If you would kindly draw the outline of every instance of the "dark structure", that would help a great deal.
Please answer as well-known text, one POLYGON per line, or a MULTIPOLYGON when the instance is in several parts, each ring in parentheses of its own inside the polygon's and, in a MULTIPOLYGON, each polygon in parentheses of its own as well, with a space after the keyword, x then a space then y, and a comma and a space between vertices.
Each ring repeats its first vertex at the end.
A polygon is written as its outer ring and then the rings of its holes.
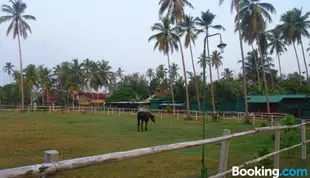
POLYGON ((141 129, 142 133, 144 131, 143 128, 143 124, 145 121, 145 131, 147 131, 147 125, 150 118, 153 122, 154 124, 155 122, 155 116, 150 113, 151 112, 145 111, 139 111, 137 114, 137 129, 139 133, 140 129, 139 129, 141 125, 141 129), (141 120, 141 124, 140 126, 140 122, 141 120))
MULTIPOLYGON (((304 94, 293 94, 289 95, 270 95, 269 97, 270 109, 271 113, 284 113, 291 114, 297 117, 306 116, 310 116, 310 96, 308 99, 308 95, 304 94)), ((260 112, 265 113, 267 112, 266 97, 265 95, 248 95, 249 112, 260 112)), ((236 104, 237 111, 244 111, 244 99, 240 97, 237 101, 236 104)))
POLYGON ((105 107, 110 108, 110 107, 113 108, 119 108, 132 109, 136 109, 140 106, 146 106, 144 107, 149 108, 149 103, 142 101, 138 102, 132 101, 123 101, 119 102, 107 102, 105 103, 105 107))

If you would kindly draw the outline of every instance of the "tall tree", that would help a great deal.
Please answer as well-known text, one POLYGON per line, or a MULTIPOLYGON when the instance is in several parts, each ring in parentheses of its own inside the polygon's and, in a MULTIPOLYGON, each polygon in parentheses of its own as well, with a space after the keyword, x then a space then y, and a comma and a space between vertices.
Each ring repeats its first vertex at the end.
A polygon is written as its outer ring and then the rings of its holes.
MULTIPOLYGON (((184 14, 184 7, 187 6, 193 9, 193 7, 191 3, 187 0, 160 0, 159 3, 160 7, 159 12, 160 15, 163 15, 166 11, 166 15, 172 18, 171 22, 175 20, 176 24, 176 32, 179 37, 182 36, 181 35, 180 30, 180 24, 182 23, 184 14)), ((186 68, 184 56, 183 49, 181 42, 181 39, 179 38, 178 41, 181 55, 182 61, 183 70, 185 87, 186 89, 186 97, 187 115, 187 119, 191 119, 190 114, 190 105, 189 96, 187 79, 186 74, 186 68)))
POLYGON ((12 82, 11 79, 12 79, 12 75, 14 71, 13 67, 14 69, 15 66, 10 62, 6 62, 4 66, 3 67, 3 71, 9 75, 10 77, 10 82, 12 82))
POLYGON ((310 38, 310 35, 308 31, 308 30, 310 27, 310 22, 309 20, 310 12, 305 13, 307 14, 302 15, 302 9, 300 9, 294 8, 293 10, 295 14, 297 31, 299 32, 297 38, 299 44, 301 45, 304 62, 306 72, 307 80, 307 84, 309 87, 310 83, 309 78, 308 67, 305 56, 305 54, 302 37, 310 38))
POLYGON ((38 77, 38 84, 41 89, 42 93, 42 103, 44 106, 46 102, 47 103, 49 96, 49 92, 51 91, 52 87, 52 71, 46 67, 42 66, 44 65, 39 65, 37 69, 38 77), (46 99, 45 101, 45 97, 46 95, 46 99))
POLYGON ((270 36, 269 34, 268 39, 269 43, 268 46, 270 49, 270 54, 276 53, 278 60, 279 69, 280 73, 280 78, 283 79, 282 67, 281 66, 280 55, 286 51, 287 51, 285 42, 281 36, 279 31, 275 29, 274 29, 270 31, 270 36))
POLYGON ((296 57, 299 72, 300 80, 300 85, 302 85, 302 80, 301 75, 302 77, 301 71, 299 59, 297 52, 295 43, 298 42, 298 39, 301 35, 298 27, 296 26, 298 25, 295 17, 296 15, 296 14, 295 10, 292 10, 288 11, 284 14, 281 16, 280 21, 283 23, 279 25, 275 28, 281 33, 281 35, 288 44, 293 45, 296 57))
MULTIPOLYGON (((2 5, 2 11, 9 15, 1 16, 0 19, 0 24, 6 22, 11 21, 7 31, 6 35, 9 35, 12 31, 13 35, 13 39, 15 39, 17 35, 19 49, 20 67, 20 71, 23 71, 22 64, 22 55, 21 48, 20 37, 22 37, 26 39, 28 35, 28 30, 31 34, 31 29, 30 25, 25 21, 28 20, 36 20, 35 16, 30 15, 26 15, 24 14, 27 7, 27 5, 21 0, 10 0, 11 6, 9 5, 2 5)), ((21 100, 21 109, 24 110, 24 90, 22 72, 20 73, 21 77, 20 80, 21 100)))
MULTIPOLYGON (((201 18, 198 17, 195 19, 198 26, 202 27, 201 32, 205 32, 204 49, 204 54, 206 54, 208 60, 210 61, 211 57, 210 58, 209 42, 208 35, 209 37, 209 32, 210 28, 216 29, 219 30, 225 30, 223 26, 221 25, 213 25, 213 20, 214 20, 216 16, 208 10, 206 12, 202 12, 201 17, 201 18), (205 46, 207 46, 207 53, 206 53, 205 49, 206 50, 205 46)), ((214 96, 214 93, 212 77, 212 71, 211 62, 209 62, 208 65, 209 66, 211 90, 212 103, 212 107, 213 115, 216 111, 215 102, 214 96)))
POLYGON ((220 79, 219 68, 222 64, 222 60, 223 56, 222 58, 221 53, 216 50, 212 52, 211 58, 212 66, 216 68, 218 76, 218 80, 220 79))
POLYGON ((177 33, 175 32, 176 28, 171 26, 171 18, 167 16, 163 18, 161 18, 161 23, 156 23, 151 27, 152 31, 156 31, 157 33, 149 38, 148 41, 156 40, 155 47, 154 45, 154 50, 158 48, 158 50, 167 56, 170 82, 170 89, 172 98, 173 106, 173 114, 175 114, 175 105, 174 96, 173 85, 173 81, 170 69, 171 69, 170 61, 170 57, 169 52, 173 53, 175 49, 177 51, 179 47, 178 45, 179 37, 177 33))
POLYGON ((123 75, 124 69, 123 71, 121 67, 118 67, 117 72, 116 70, 116 75, 121 81, 123 79, 123 75))
POLYGON ((159 80, 161 84, 162 84, 164 80, 166 77, 167 72, 167 68, 165 68, 164 64, 160 64, 156 69, 156 76, 159 80))
POLYGON ((180 68, 179 68, 178 64, 174 63, 172 63, 171 67, 170 71, 171 69, 171 73, 173 81, 173 82, 177 80, 180 76, 178 72, 180 68))
POLYGON ((267 112, 270 113, 270 107, 268 93, 268 88, 267 83, 264 66, 263 60, 266 56, 267 46, 267 42, 265 30, 266 28, 266 21, 271 22, 272 20, 270 13, 275 13, 276 11, 272 4, 267 3, 263 3, 257 0, 243 0, 240 4, 240 11, 237 13, 236 20, 240 19, 240 23, 241 29, 244 33, 249 42, 251 43, 255 40, 256 40, 260 56, 264 83, 266 99, 267 108, 267 112))
POLYGON ((148 70, 147 68, 146 75, 149 79, 149 82, 151 82, 152 78, 153 80, 154 74, 154 70, 151 68, 149 68, 148 70))
POLYGON ((32 106, 33 98, 33 91, 34 87, 38 87, 39 86, 38 84, 39 80, 37 70, 35 65, 31 64, 29 65, 24 69, 25 77, 25 85, 29 91, 30 102, 30 106, 32 106))
MULTIPOLYGON (((191 56, 192 64, 194 75, 195 76, 196 76, 195 64, 194 61, 192 49, 192 44, 195 45, 195 41, 197 40, 197 35, 199 31, 196 27, 196 25, 194 17, 189 15, 185 15, 184 20, 181 24, 182 32, 185 33, 185 48, 188 48, 189 46, 191 56)), ((198 105, 198 109, 201 111, 200 101, 198 84, 197 77, 195 77, 194 76, 196 88, 197 101, 198 105)))
POLYGON ((223 79, 228 80, 232 80, 233 78, 233 71, 228 68, 226 68, 225 67, 224 72, 221 73, 221 74, 223 78, 223 79))
MULTIPOLYGON (((247 83, 245 69, 245 61, 243 45, 242 36, 241 26, 240 19, 240 14, 238 13, 240 10, 240 1, 243 1, 241 0, 231 0, 231 13, 232 13, 234 8, 236 9, 237 15, 237 23, 239 35, 239 39, 240 47, 242 62, 242 67, 243 83, 244 95, 245 111, 245 115, 248 116, 248 104, 247 83)), ((220 5, 222 4, 224 0, 219 0, 220 5)))

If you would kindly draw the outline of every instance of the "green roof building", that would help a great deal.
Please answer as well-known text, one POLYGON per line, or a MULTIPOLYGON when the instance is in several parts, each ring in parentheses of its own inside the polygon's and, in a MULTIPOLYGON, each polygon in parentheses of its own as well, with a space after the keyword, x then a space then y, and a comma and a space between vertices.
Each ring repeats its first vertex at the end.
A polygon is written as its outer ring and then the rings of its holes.
MULTIPOLYGON (((305 94, 291 94, 287 95, 270 95, 269 97, 270 109, 271 113, 285 113, 292 114, 296 116, 310 116, 310 96, 309 96, 305 94)), ((264 95, 248 95, 248 98, 249 112, 262 112, 267 113, 266 96, 264 95)), ((236 104, 237 110, 238 111, 244 111, 244 99, 243 97, 239 97, 236 104)))

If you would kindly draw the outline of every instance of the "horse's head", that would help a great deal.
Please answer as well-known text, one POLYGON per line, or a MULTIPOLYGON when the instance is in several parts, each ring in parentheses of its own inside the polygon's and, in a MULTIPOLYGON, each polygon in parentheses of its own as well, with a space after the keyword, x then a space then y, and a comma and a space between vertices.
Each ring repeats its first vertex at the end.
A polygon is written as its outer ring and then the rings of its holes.
POLYGON ((155 122, 155 116, 151 114, 150 113, 150 118, 153 122, 154 124, 155 122))

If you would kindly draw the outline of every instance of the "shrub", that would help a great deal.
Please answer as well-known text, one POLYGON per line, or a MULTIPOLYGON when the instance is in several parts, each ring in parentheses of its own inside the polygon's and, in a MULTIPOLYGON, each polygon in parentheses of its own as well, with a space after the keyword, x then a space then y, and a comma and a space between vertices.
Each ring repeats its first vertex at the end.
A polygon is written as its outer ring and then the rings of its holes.
POLYGON ((167 105, 166 109, 169 114, 170 112, 171 114, 172 110, 170 105, 167 105))
POLYGON ((263 122, 262 124, 261 122, 261 127, 267 127, 267 124, 263 122))
POLYGON ((249 118, 246 118, 244 123, 249 125, 253 125, 252 124, 249 118))
MULTIPOLYGON (((273 158, 268 158, 259 162, 260 165, 268 168, 272 167, 273 162, 272 159, 273 158)), ((263 148, 260 150, 258 150, 257 155, 257 156, 253 158, 256 158, 261 157, 265 155, 270 153, 270 152, 266 146, 265 148, 263 148)))

